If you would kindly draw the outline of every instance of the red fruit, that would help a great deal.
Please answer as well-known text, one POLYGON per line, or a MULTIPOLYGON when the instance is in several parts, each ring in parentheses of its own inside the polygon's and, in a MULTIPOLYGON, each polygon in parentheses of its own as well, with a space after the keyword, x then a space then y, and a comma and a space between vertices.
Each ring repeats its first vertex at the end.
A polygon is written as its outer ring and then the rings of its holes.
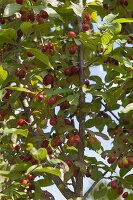
POLYGON ((22 11, 21 16, 21 21, 28 21, 29 19, 29 12, 25 11, 22 11))
POLYGON ((64 74, 68 76, 71 76, 72 72, 72 68, 71 67, 67 67, 64 71, 64 74))
POLYGON ((21 69, 19 70, 17 70, 15 74, 16 76, 20 78, 24 78, 26 74, 25 70, 21 69))
POLYGON ((43 45, 41 48, 41 50, 43 53, 47 51, 47 45, 43 45))
POLYGON ((55 96, 53 96, 49 98, 48 103, 50 106, 54 105, 56 103, 57 99, 57 97, 55 96))
POLYGON ((29 95, 29 93, 25 92, 21 92, 21 96, 24 97, 30 96, 29 95))
POLYGON ((123 188, 122 187, 118 187, 117 192, 120 196, 123 192, 123 188))
POLYGON ((31 181, 34 179, 33 175, 28 175, 27 178, 30 182, 31 181))
POLYGON ((84 31, 88 31, 90 28, 88 24, 83 24, 82 27, 83 32, 84 31))
POLYGON ((49 156, 50 155, 52 154, 52 149, 49 145, 47 148, 47 152, 49 156))
POLYGON ((70 46, 69 49, 69 53, 73 55, 74 54, 75 54, 77 50, 77 46, 74 44, 70 46))
POLYGON ((33 158, 30 160, 30 161, 32 165, 34 165, 38 164, 38 160, 37 160, 33 158))
POLYGON ((76 129, 73 129, 73 133, 74 135, 78 135, 79 133, 80 132, 76 129))
POLYGON ((17 34, 18 38, 21 38, 23 35, 23 31, 22 33, 21 29, 18 29, 17 34))
POLYGON ((85 80, 85 84, 87 88, 88 86, 89 88, 90 84, 89 80, 85 80))
POLYGON ((16 3, 21 4, 23 4, 23 0, 16 0, 16 3))
POLYGON ((48 43, 47 46, 48 49, 54 49, 54 47, 52 43, 48 43))
POLYGON ((65 135, 66 139, 68 139, 72 136, 68 133, 65 135))
POLYGON ((20 181, 20 184, 23 185, 27 185, 29 182, 29 180, 25 179, 24 179, 20 181))
POLYGON ((114 130, 113 134, 116 135, 122 132, 120 131, 122 130, 117 129, 115 130, 114 130))
POLYGON ((27 52, 27 56, 29 57, 33 57, 34 56, 32 52, 28 51, 27 52))
POLYGON ((68 38, 75 38, 76 37, 76 33, 72 31, 69 31, 67 34, 68 38))
POLYGON ((128 159, 125 157, 123 157, 122 160, 124 167, 128 168, 129 166, 128 159))
POLYGON ((74 137, 72 137, 68 139, 67 144, 67 145, 71 147, 72 146, 74 145, 74 137))
POLYGON ((5 19, 4 18, 0 18, 0 24, 5 24, 5 19))
POLYGON ((110 165, 111 164, 115 162, 116 158, 116 156, 112 156, 114 155, 110 156, 109 157, 107 161, 110 165))
POLYGON ((41 17, 39 13, 38 15, 37 13, 36 20, 38 23, 39 24, 43 24, 44 22, 44 18, 41 17))
POLYGON ((119 168, 123 168, 124 166, 123 162, 121 161, 123 160, 119 160, 118 165, 119 168))
POLYGON ((73 161, 71 160, 65 160, 65 161, 70 168, 73 164, 73 161))
POLYGON ((62 140, 61 137, 57 136, 54 138, 54 143, 58 146, 60 146, 62 144, 62 140))
POLYGON ((3 98, 5 99, 9 99, 9 98, 13 91, 8 89, 5 91, 7 91, 3 98))
POLYGON ((50 121, 50 125, 53 126, 57 124, 57 119, 55 118, 51 118, 50 121))
POLYGON ((110 183, 111 188, 114 189, 118 188, 118 182, 116 180, 112 180, 110 183))
POLYGON ((39 101, 43 101, 44 99, 44 95, 39 94, 39 95, 36 96, 36 100, 39 101))
POLYGON ((89 12, 86 12, 85 15, 86 20, 89 22, 91 21, 91 16, 89 12))
POLYGON ((35 190, 35 185, 31 184, 30 184, 28 189, 30 190, 28 191, 35 190))
POLYGON ((19 144, 17 145, 13 148, 17 151, 18 151, 22 148, 21 147, 19 144))
POLYGON ((30 154, 23 154, 25 155, 21 155, 20 158, 21 160, 29 162, 27 161, 29 161, 33 158, 32 157, 30 154))
POLYGON ((79 143, 80 141, 80 136, 78 135, 74 135, 73 137, 74 143, 79 143))
POLYGON ((36 17, 34 13, 35 12, 33 12, 29 14, 29 19, 32 23, 33 22, 35 21, 35 17, 36 17))
POLYGON ((78 66, 73 66, 72 69, 72 73, 78 73, 80 71, 80 67, 78 66))
POLYGON ((53 56, 55 51, 53 50, 55 49, 48 49, 48 54, 51 56, 53 56))
POLYGON ((122 196, 123 198, 127 198, 128 196, 128 192, 124 192, 122 196))
POLYGON ((40 15, 43 19, 47 19, 49 17, 48 13, 44 10, 41 10, 39 14, 40 14, 40 15))
POLYGON ((128 158, 128 163, 131 165, 133 165, 133 157, 128 157, 127 160, 128 158))
POLYGON ((18 121, 18 125, 21 126, 23 126, 25 124, 25 120, 23 119, 19 119, 18 121))
POLYGON ((107 4, 103 4, 103 8, 107 10, 109 9, 109 5, 107 4))
POLYGON ((71 108, 70 107, 70 105, 68 101, 64 101, 66 102, 62 102, 60 105, 60 109, 63 110, 71 108))
POLYGON ((128 6, 128 0, 119 0, 120 4, 123 5, 128 6))
POLYGON ((41 144, 42 149, 43 148, 47 148, 49 144, 49 141, 48 140, 44 140, 41 144))
POLYGON ((71 121, 69 119, 65 119, 64 121, 66 125, 71 125, 71 121))
POLYGON ((123 143, 128 143, 128 138, 123 138, 122 142, 123 140, 123 143))
POLYGON ((54 78, 51 74, 47 74, 43 79, 43 84, 46 86, 50 84, 52 85, 54 82, 54 78))

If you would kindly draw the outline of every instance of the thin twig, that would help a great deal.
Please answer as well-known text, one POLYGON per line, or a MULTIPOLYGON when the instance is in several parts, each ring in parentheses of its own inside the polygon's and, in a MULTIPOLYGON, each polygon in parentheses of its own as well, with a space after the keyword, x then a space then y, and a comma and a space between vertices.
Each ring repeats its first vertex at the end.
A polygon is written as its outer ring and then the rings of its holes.
POLYGON ((119 123, 120 123, 120 121, 118 117, 110 110, 106 104, 104 104, 100 99, 100 102, 108 112, 110 112, 119 123))

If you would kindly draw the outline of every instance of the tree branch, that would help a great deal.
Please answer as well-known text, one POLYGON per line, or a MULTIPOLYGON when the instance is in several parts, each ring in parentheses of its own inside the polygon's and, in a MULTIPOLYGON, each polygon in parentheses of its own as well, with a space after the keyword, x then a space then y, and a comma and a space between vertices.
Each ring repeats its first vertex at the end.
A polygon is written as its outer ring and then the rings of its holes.
POLYGON ((75 197, 75 193, 70 190, 62 180, 58 177, 54 175, 51 175, 51 177, 57 187, 67 200, 68 199, 75 197))
MULTIPOLYGON (((81 44, 78 49, 78 57, 80 69, 80 82, 79 95, 80 93, 79 101, 79 105, 80 115, 78 119, 79 123, 79 135, 81 140, 78 146, 78 155, 77 160, 82 163, 84 163, 84 156, 85 138, 85 114, 81 111, 85 103, 85 95, 82 89, 82 85, 83 87, 85 80, 84 73, 84 69, 83 52, 83 45, 81 44)), ((78 174, 76 177, 76 185, 75 190, 77 197, 82 197, 83 195, 83 174, 80 170, 78 174)), ((82 18, 78 17, 78 32, 80 33, 82 30, 82 18)), ((80 1, 80 4, 84 2, 80 1)))

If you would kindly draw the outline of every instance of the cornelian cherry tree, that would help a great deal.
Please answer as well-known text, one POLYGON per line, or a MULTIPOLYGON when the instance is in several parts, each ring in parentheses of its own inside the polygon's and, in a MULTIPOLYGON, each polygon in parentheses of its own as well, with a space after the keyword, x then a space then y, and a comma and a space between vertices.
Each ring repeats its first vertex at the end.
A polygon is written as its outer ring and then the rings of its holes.
POLYGON ((85 1, 81 0, 74 1, 42 0, 0 0, 0 22, 1 26, 0 35, 0 149, 0 198, 3 200, 30 199, 54 199, 54 193, 50 194, 44 187, 55 184, 66 199, 78 199, 85 200, 90 194, 92 199, 99 199, 103 197, 110 200, 120 198, 133 199, 132 188, 133 190, 133 176, 132 172, 133 160, 133 127, 132 123, 133 119, 133 69, 132 65, 133 57, 133 51, 132 44, 133 40, 132 29, 133 16, 132 12, 133 4, 133 0, 106 0, 102 1, 98 0, 85 1), (83 178, 91 180, 92 185, 84 192, 83 178), (106 76, 101 76, 98 72, 100 67, 106 76), (108 150, 104 148, 110 142, 108 150), (99 161, 99 156, 104 161, 99 161), (95 154, 100 155, 95 158, 95 154))

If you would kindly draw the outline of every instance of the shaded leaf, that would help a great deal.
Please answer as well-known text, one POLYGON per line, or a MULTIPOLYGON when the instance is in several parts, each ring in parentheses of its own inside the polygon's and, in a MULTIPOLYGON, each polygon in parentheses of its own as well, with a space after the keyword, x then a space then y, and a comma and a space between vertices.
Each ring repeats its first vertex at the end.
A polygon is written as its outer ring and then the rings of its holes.
POLYGON ((3 17, 7 17, 11 16, 17 12, 18 11, 19 11, 22 6, 22 5, 15 3, 11 4, 7 4, 7 5, 4 10, 3 17))

